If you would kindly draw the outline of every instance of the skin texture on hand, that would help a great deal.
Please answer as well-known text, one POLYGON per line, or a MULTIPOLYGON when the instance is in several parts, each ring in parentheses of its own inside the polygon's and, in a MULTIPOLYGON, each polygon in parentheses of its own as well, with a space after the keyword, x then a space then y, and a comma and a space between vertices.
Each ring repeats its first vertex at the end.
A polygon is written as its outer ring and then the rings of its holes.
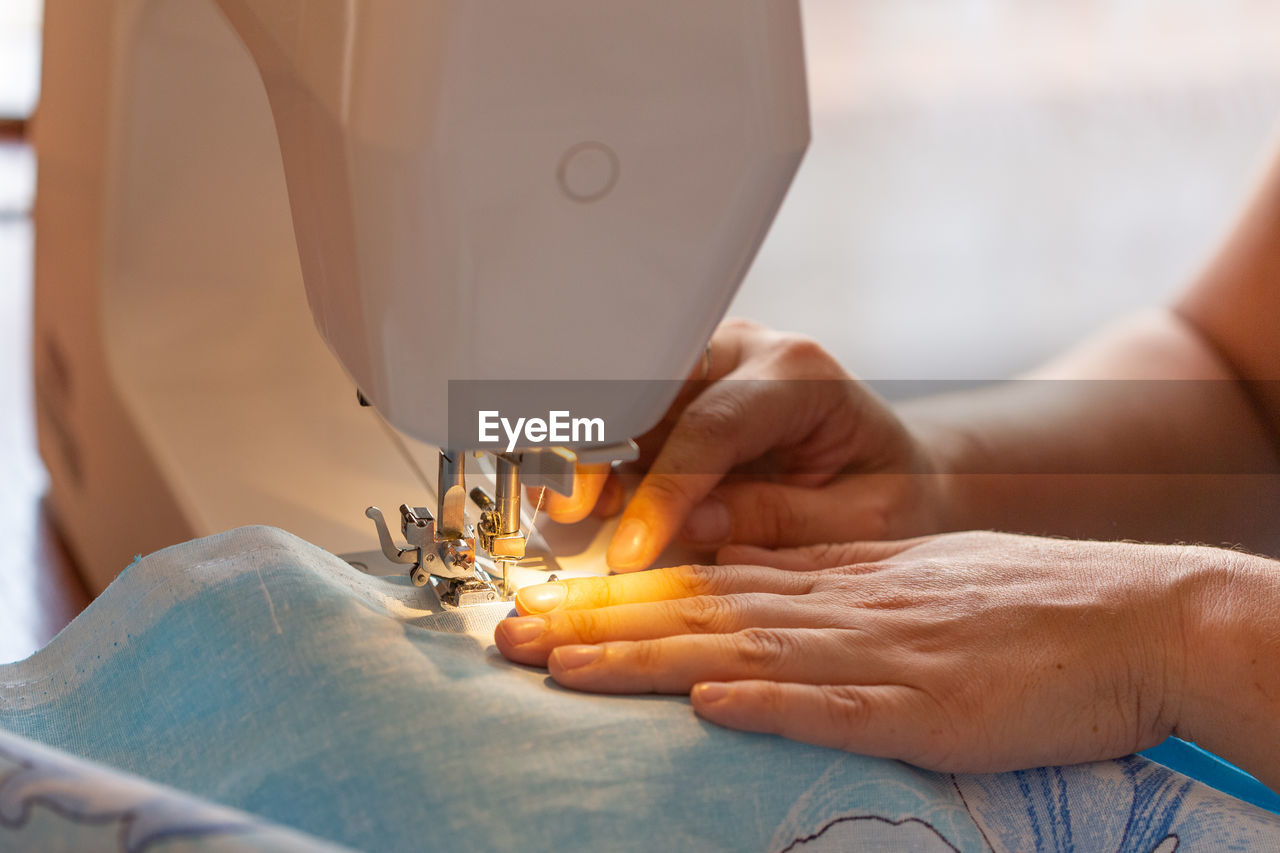
POLYGON ((573 689, 605 693, 689 693, 696 713, 715 723, 950 771, 986 772, 1114 757, 1152 746, 1171 734, 1178 724, 1187 666, 1187 612, 1207 570, 1186 548, 1112 543, 1083 543, 986 533, 964 533, 908 541, 815 547, 775 552, 743 547, 726 548, 720 557, 737 565, 678 568, 549 584, 520 590, 519 617, 504 621, 495 633, 499 650, 512 661, 548 668, 555 681, 573 689))
MULTIPOLYGON (((1275 510, 1280 494, 1280 231, 1280 158, 1230 240, 1175 309, 1122 324, 1035 373, 1038 379, 1095 380, 1040 401, 1015 386, 949 401, 927 400, 906 413, 910 428, 861 385, 811 398, 805 379, 848 380, 848 375, 811 341, 732 321, 716 333, 704 386, 682 396, 649 440, 652 469, 627 507, 608 561, 619 572, 645 568, 676 537, 719 550, 720 567, 687 567, 529 588, 519 592, 519 617, 499 625, 496 644, 512 661, 543 666, 563 685, 590 691, 690 693, 696 712, 713 722, 950 770, 998 770, 1111 757, 1153 745, 1172 732, 1197 741, 1280 790, 1280 565, 1220 549, 1050 540, 984 533, 772 552, 750 547, 877 539, 975 527, 1093 537, 1241 543, 1280 556, 1275 510), (726 483, 724 475, 757 456, 780 452, 787 478, 726 483), (1168 383, 1136 394, 1101 380, 1168 383), (733 378, 772 380, 755 390, 733 378)), ((624 501, 616 475, 587 471, 572 499, 549 499, 548 515, 563 522, 616 513, 624 501)))

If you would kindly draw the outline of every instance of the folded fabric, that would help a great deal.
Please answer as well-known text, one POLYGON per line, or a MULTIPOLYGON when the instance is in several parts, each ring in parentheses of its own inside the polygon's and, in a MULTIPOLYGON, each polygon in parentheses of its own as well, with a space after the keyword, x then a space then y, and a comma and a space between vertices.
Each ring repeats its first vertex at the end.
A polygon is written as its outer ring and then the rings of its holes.
POLYGON ((340 853, 341 848, 224 807, 220 807, 154 783, 67 755, 0 729, 0 850, 138 853, 142 851, 202 851, 206 853, 301 853, 320 850, 340 853))
MULTIPOLYGON (((365 576, 329 554, 276 529, 250 528, 171 548, 136 563, 40 654, 0 669, 0 726, 19 736, 324 840, 364 850, 469 849, 751 850, 896 849, 941 850, 1065 850, 1280 849, 1280 819, 1137 756, 1094 764, 983 776, 933 774, 902 764, 716 728, 694 717, 683 697, 600 697, 559 690, 543 672, 509 664, 492 650, 492 632, 506 605, 433 614, 412 585, 365 576)), ((46 822, 0 820, 0 846, 42 849, 30 833, 46 822)), ((57 810, 47 800, 6 794, 12 771, 0 762, 0 816, 15 802, 31 814, 57 810)), ((211 821, 208 803, 177 799, 196 823, 211 821)))

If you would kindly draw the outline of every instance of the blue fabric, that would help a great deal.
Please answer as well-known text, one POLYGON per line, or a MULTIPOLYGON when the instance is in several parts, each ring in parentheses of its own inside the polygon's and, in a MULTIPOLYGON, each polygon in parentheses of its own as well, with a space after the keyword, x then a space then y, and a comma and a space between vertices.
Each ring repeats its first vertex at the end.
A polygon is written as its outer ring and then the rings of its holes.
POLYGON ((205 853, 300 853, 323 850, 340 853, 339 848, 240 812, 201 801, 172 789, 79 759, 0 730, 0 850, 142 853, 157 850, 199 850, 205 853))
MULTIPOLYGON (((508 664, 491 648, 492 631, 505 606, 433 615, 411 586, 363 576, 336 558, 278 530, 250 528, 165 550, 134 565, 42 653, 0 669, 0 727, 41 743, 330 841, 365 850, 461 849, 772 850, 826 849, 1027 850, 1280 849, 1280 819, 1137 756, 1088 765, 985 776, 934 774, 900 764, 717 728, 695 718, 683 697, 591 697, 558 689, 539 671, 508 664)), ((0 826, 0 847, 15 831, 0 826)))
POLYGON ((1215 789, 1280 815, 1280 797, 1250 774, 1191 743, 1172 737, 1157 746, 1140 753, 1143 757, 1180 772, 1215 789))

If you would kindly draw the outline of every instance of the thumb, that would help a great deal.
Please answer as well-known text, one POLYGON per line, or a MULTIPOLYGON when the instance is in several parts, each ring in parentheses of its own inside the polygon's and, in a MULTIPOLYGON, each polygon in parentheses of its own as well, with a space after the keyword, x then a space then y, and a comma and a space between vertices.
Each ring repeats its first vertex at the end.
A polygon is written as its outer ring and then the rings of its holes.
POLYGON ((592 465, 577 465, 574 475, 572 493, 568 498, 546 488, 540 495, 531 493, 530 498, 536 502, 540 502, 549 518, 559 523, 568 524, 579 522, 592 513, 612 475, 612 469, 609 463, 592 465))

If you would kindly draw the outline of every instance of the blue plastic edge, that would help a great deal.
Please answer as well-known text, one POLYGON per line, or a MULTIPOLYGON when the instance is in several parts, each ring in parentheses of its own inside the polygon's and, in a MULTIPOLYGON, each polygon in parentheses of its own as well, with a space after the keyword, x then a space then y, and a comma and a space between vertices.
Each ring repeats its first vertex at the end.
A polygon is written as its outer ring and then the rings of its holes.
POLYGON ((1154 762, 1183 774, 1215 789, 1273 813, 1280 814, 1280 795, 1268 788, 1250 774, 1191 743, 1171 737, 1162 743, 1138 754, 1154 762))

